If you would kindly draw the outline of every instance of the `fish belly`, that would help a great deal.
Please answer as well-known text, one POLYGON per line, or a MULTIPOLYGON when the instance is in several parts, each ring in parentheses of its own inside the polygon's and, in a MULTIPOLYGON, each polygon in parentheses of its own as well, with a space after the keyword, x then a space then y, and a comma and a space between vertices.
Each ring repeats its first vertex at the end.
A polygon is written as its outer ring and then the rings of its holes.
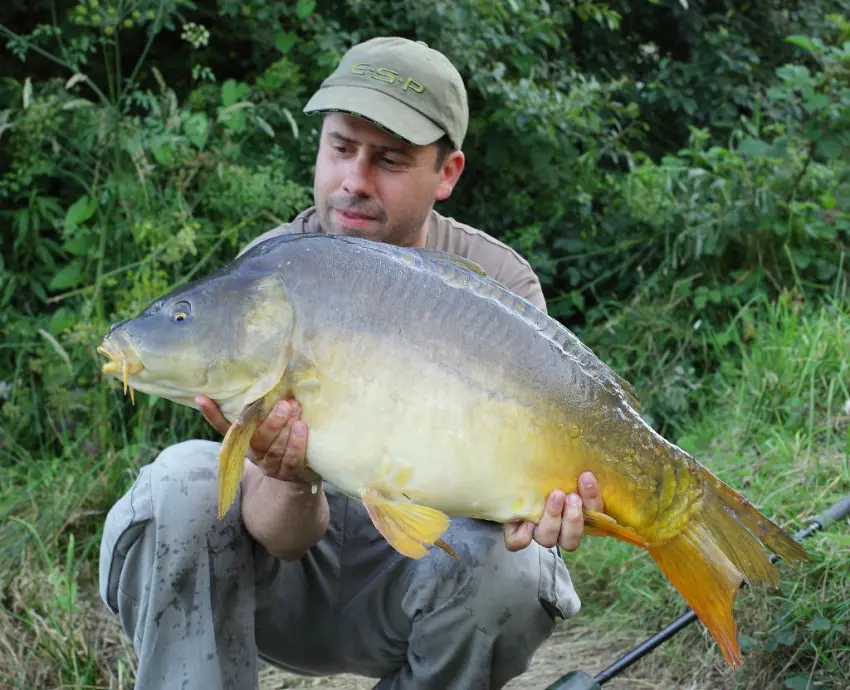
POLYGON ((312 345, 317 378, 294 390, 309 428, 308 465, 346 494, 357 497, 363 488, 375 489, 391 499, 406 500, 436 508, 451 516, 464 516, 503 521, 520 518, 538 519, 546 496, 555 483, 566 484, 565 490, 573 490, 579 465, 586 460, 578 448, 573 448, 560 420, 545 417, 538 408, 503 392, 499 380, 489 381, 486 387, 444 362, 436 361, 408 344, 363 334, 338 336, 312 345))

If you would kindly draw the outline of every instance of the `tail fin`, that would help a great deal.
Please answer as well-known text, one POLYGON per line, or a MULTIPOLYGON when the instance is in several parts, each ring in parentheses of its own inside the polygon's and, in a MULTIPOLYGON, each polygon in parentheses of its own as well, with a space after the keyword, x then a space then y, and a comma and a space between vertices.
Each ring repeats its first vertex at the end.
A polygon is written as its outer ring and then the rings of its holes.
POLYGON ((762 546, 762 542, 787 561, 799 561, 809 559, 806 551, 777 525, 762 514, 739 494, 702 468, 706 475, 707 492, 704 497, 702 507, 679 534, 664 543, 647 547, 649 553, 716 640, 727 662, 734 668, 742 662, 732 610, 733 602, 742 582, 779 585, 778 574, 762 546))

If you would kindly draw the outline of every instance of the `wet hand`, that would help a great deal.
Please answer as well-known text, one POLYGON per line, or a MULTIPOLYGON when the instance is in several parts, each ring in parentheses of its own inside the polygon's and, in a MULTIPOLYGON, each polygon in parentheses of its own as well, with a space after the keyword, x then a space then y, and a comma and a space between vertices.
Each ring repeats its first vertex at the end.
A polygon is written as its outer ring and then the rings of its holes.
POLYGON ((561 490, 552 491, 547 498, 543 513, 538 524, 528 521, 516 521, 505 525, 504 536, 506 547, 511 551, 517 551, 528 546, 533 540, 548 548, 557 544, 566 551, 574 551, 579 547, 584 531, 582 509, 604 512, 604 505, 597 481, 592 473, 584 472, 579 477, 578 492, 567 495, 561 490))
MULTIPOLYGON (((247 452, 247 457, 268 476, 279 480, 310 484, 320 481, 319 476, 305 467, 308 433, 306 422, 300 419, 301 407, 296 400, 282 400, 277 402, 271 413, 260 423, 252 437, 247 452)), ((206 396, 197 396, 196 401, 206 421, 224 436, 231 425, 223 415, 215 402, 206 396)))

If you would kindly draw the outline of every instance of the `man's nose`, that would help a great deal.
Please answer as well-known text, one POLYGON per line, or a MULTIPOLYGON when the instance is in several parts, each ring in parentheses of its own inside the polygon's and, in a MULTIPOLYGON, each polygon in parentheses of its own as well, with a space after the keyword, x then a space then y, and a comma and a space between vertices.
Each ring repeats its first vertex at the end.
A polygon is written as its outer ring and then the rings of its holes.
POLYGON ((350 194, 365 197, 373 196, 374 188, 371 178, 371 168, 368 159, 364 156, 359 156, 353 159, 347 169, 345 177, 343 181, 343 188, 350 194))

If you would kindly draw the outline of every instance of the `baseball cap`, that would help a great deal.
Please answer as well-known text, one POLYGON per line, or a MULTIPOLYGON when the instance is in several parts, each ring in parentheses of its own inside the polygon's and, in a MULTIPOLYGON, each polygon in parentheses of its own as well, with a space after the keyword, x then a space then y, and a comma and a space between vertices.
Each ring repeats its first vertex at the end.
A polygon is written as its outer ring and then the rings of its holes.
POLYGON ((427 145, 447 134, 456 148, 460 149, 468 127, 468 107, 466 90, 460 74, 445 55, 421 42, 398 37, 377 37, 355 45, 346 52, 334 72, 326 78, 304 108, 304 113, 344 112, 366 119, 413 145, 427 145))

